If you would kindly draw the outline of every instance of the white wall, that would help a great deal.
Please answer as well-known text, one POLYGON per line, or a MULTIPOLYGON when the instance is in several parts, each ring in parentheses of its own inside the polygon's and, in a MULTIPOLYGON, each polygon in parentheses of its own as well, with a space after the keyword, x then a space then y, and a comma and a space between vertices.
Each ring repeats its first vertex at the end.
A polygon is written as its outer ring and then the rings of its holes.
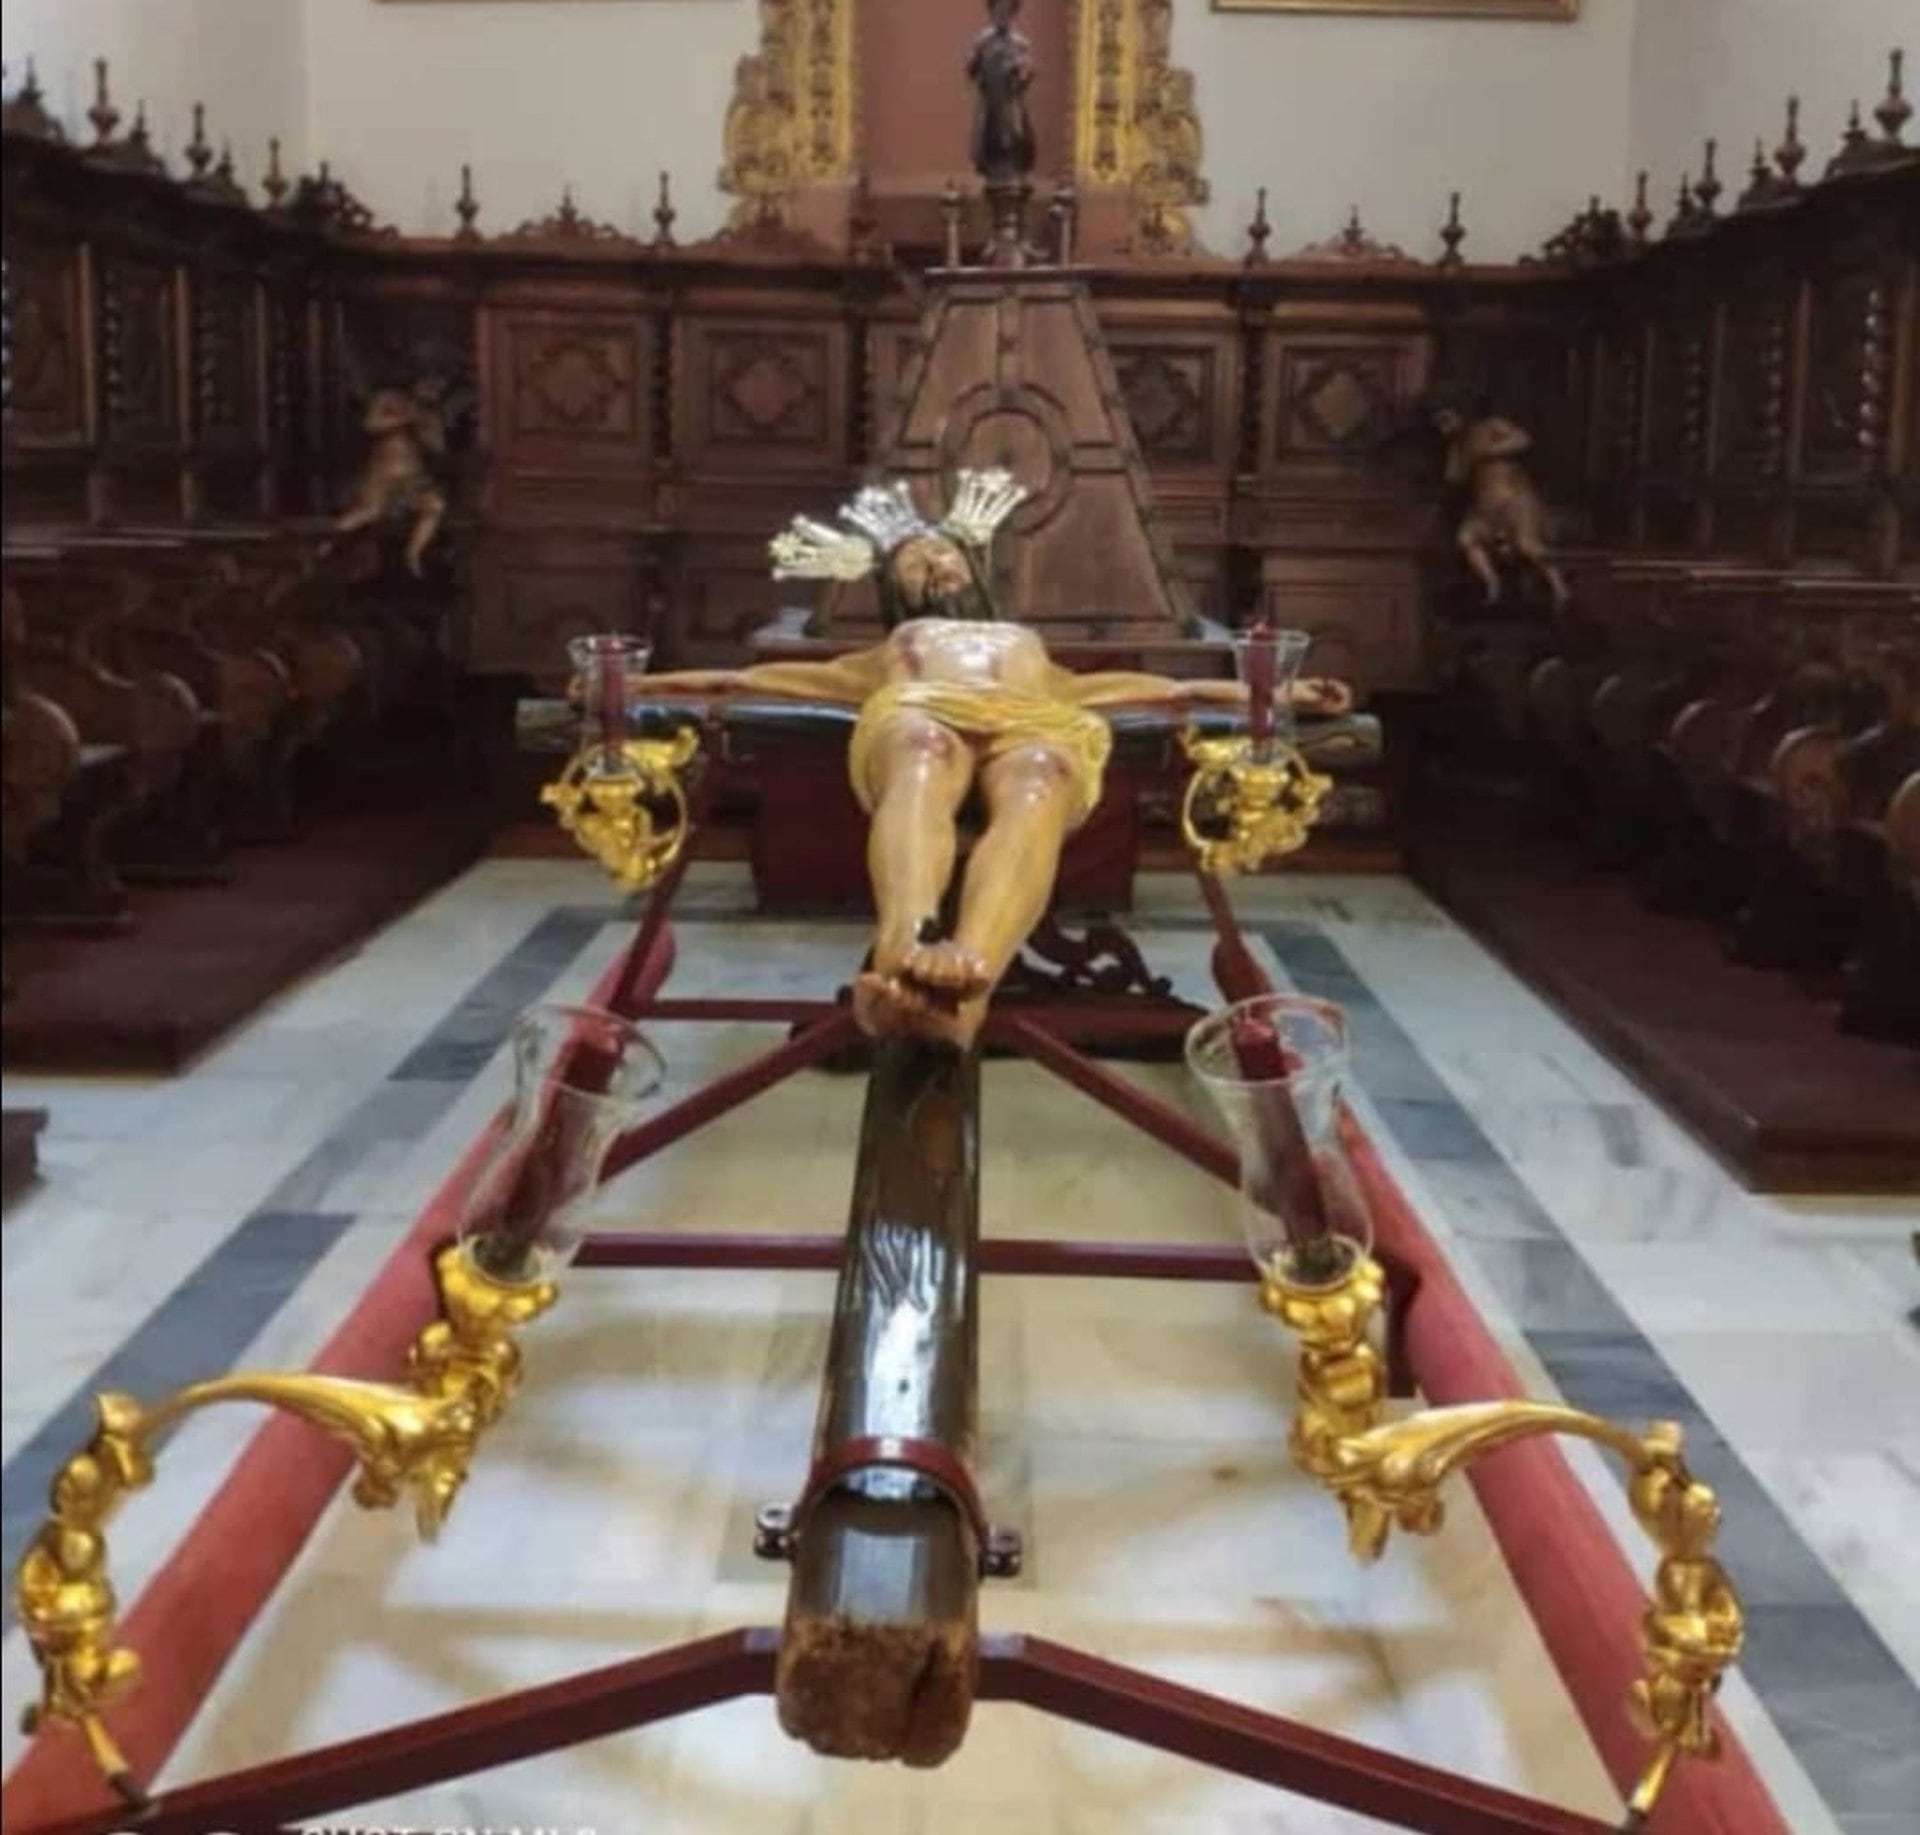
POLYGON ((735 60, 758 43, 758 10, 751 0, 491 0, 485 4, 396 3, 392 0, 305 0, 309 139, 312 147, 383 218, 414 234, 450 234, 461 163, 472 164, 484 232, 497 233, 552 211, 568 183, 582 212, 648 234, 660 169, 671 170, 681 240, 695 239, 722 226, 727 202, 716 186, 735 60))
MULTIPOLYGON (((1198 219, 1202 237, 1218 254, 1240 253, 1258 186, 1267 185, 1275 255, 1335 234, 1354 205, 1370 233, 1423 259, 1437 255, 1449 191, 1460 189, 1468 260, 1507 260, 1532 251, 1595 194, 1618 199, 1628 174, 1628 91, 1636 0, 1587 0, 1572 22, 1214 12, 1204 0, 1178 0, 1173 39, 1176 58, 1195 74, 1213 199, 1198 219)), ((1686 4, 1688 0, 1639 0, 1639 5, 1686 4)), ((1829 0, 1800 0, 1823 11, 1829 0)))
MULTIPOLYGON (((1575 23, 1215 12, 1206 0, 1177 0, 1174 53, 1196 75, 1214 201, 1199 214, 1202 238, 1219 253, 1238 253, 1258 186, 1267 185, 1277 254, 1334 233, 1354 204, 1373 234, 1429 257, 1450 189, 1462 190, 1470 259, 1505 260, 1533 250, 1594 193, 1624 204, 1633 170, 1648 166, 1662 215, 1707 132, 1721 139, 1723 179, 1736 192, 1755 133, 1777 139, 1785 93, 1800 92, 1811 173, 1832 153, 1851 97, 1878 100, 1889 47, 1914 37, 1915 0, 1586 0, 1575 23)), ((659 168, 671 169, 684 239, 718 228, 727 208, 716 181, 734 62, 757 42, 758 6, 737 0, 7 0, 3 36, 12 79, 24 52, 36 54, 51 104, 81 133, 93 55, 110 57, 122 110, 144 95, 158 145, 177 161, 195 98, 208 102, 211 134, 233 136, 243 176, 257 181, 269 132, 282 135, 292 163, 325 157, 381 216, 414 233, 447 233, 461 162, 471 162, 489 231, 549 212, 568 182, 587 213, 645 232, 659 168)))
POLYGON ((0 23, 10 95, 18 85, 25 57, 34 57, 48 106, 83 143, 93 137, 84 115, 93 100, 93 58, 107 57, 113 100, 123 116, 122 133, 131 123, 137 101, 145 100, 153 143, 177 171, 185 169, 181 151, 191 138, 191 107, 196 100, 207 104, 207 134, 216 151, 223 137, 233 142, 237 173, 253 189, 266 167, 268 137, 279 135, 291 170, 304 158, 303 0, 6 0, 0 23))
MULTIPOLYGON (((1809 150, 1801 179, 1817 178, 1840 142, 1851 100, 1860 100, 1867 129, 1878 133, 1870 112, 1885 91, 1888 51, 1903 44, 1907 48, 1909 92, 1920 90, 1920 6, 1913 0, 1641 0, 1632 69, 1630 158, 1633 168, 1650 171, 1652 195, 1664 220, 1682 173, 1698 175, 1703 139, 1717 137, 1725 209, 1744 184, 1756 135, 1770 152, 1781 137, 1787 95, 1801 97, 1800 133, 1809 150)), ((1920 138, 1910 123, 1905 137, 1910 145, 1920 138)))

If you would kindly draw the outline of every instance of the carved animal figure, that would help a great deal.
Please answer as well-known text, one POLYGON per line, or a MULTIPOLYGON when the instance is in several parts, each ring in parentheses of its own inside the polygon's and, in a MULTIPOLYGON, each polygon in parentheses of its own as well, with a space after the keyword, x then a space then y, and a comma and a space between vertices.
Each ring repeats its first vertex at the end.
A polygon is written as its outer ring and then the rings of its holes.
POLYGON ((1520 459, 1532 446, 1530 434, 1510 421, 1495 416, 1473 421, 1451 407, 1434 413, 1434 426, 1447 442, 1446 484, 1466 493, 1468 508, 1455 536, 1463 557, 1483 586, 1488 604, 1499 600, 1502 588, 1498 560, 1511 555, 1536 570, 1547 583, 1557 607, 1565 604, 1570 594, 1563 576, 1550 560, 1547 537, 1548 517, 1544 503, 1520 459))
POLYGON ((446 407, 442 384, 426 380, 408 389, 387 387, 374 391, 362 424, 373 442, 352 502, 336 521, 336 530, 348 533, 403 514, 412 518, 405 549, 405 565, 414 576, 422 575, 424 556, 443 522, 449 505, 432 469, 432 461, 446 453, 446 407))

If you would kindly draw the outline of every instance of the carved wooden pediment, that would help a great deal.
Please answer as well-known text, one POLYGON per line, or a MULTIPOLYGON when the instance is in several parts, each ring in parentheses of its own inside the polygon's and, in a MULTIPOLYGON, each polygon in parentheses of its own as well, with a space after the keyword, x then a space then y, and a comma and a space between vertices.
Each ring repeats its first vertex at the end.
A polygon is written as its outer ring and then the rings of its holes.
POLYGON ((1294 261, 1362 262, 1374 264, 1416 266, 1420 264, 1400 247, 1380 242, 1363 228, 1357 206, 1351 210, 1347 223, 1336 236, 1302 247, 1287 258, 1294 261))
POLYGON ((551 244, 570 247, 585 245, 641 247, 639 241, 611 224, 591 218, 577 208, 571 190, 567 187, 557 208, 545 217, 526 221, 499 239, 507 242, 551 244))

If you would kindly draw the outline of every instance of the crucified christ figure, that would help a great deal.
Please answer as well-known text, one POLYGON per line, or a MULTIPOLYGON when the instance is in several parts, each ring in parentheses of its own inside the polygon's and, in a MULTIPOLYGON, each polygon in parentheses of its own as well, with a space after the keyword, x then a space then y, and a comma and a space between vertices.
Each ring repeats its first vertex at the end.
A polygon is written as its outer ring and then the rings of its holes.
MULTIPOLYGON (((867 488, 842 514, 858 535, 801 519, 774 544, 776 574, 855 578, 876 566, 889 632, 882 644, 826 662, 776 662, 735 670, 677 672, 644 678, 642 694, 779 696, 860 710, 848 753, 852 788, 871 818, 867 862, 877 911, 871 960, 854 985, 855 1017, 871 1037, 909 1034, 972 1047, 992 992, 1048 906, 1064 841, 1097 805, 1112 735, 1100 709, 1245 700, 1239 682, 1184 682, 1136 672, 1073 673, 1052 663, 1036 631, 994 618, 983 565, 993 529, 1021 497, 1005 473, 962 473, 954 507, 937 528, 923 523, 904 485, 867 488), (956 866, 961 805, 976 790, 986 820, 965 867, 952 934, 944 934, 939 917, 956 866)), ((1352 696, 1341 683, 1305 680, 1295 684, 1295 706, 1318 714, 1347 712, 1352 696)))

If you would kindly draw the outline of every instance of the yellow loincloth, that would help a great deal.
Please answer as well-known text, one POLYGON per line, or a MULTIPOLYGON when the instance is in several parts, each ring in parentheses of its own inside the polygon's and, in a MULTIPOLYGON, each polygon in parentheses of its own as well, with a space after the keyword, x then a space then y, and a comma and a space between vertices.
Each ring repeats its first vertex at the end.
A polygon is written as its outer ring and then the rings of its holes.
POLYGON ((849 777, 863 808, 871 811, 880 787, 870 777, 873 752, 880 735, 898 713, 919 711, 971 743, 981 759, 990 760, 1027 746, 1042 747, 1068 770, 1077 793, 1076 821, 1086 819, 1100 799, 1104 768, 1112 748, 1112 731, 1102 717, 1073 703, 1010 691, 934 681, 901 681, 883 686, 863 703, 849 747, 849 777))

